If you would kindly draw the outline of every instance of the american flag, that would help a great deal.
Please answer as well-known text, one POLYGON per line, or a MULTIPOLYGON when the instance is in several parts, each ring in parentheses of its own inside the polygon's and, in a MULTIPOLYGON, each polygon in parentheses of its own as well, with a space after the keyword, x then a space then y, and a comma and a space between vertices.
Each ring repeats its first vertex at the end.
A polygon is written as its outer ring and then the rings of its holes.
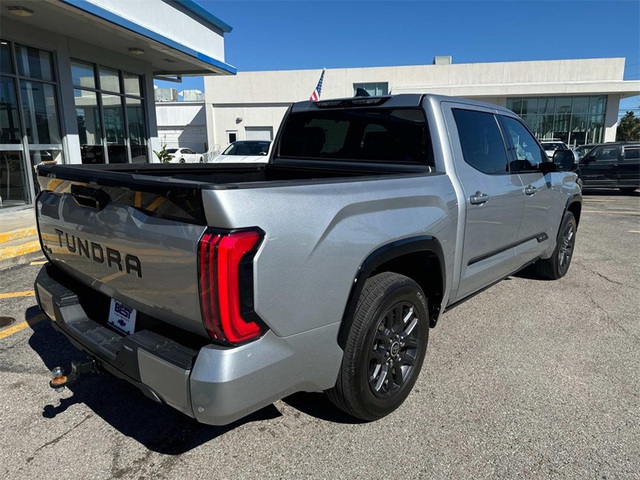
POLYGON ((318 101, 320 98, 323 83, 324 73, 325 75, 325 70, 324 68, 317 84, 310 97, 309 100, 314 101, 318 101))

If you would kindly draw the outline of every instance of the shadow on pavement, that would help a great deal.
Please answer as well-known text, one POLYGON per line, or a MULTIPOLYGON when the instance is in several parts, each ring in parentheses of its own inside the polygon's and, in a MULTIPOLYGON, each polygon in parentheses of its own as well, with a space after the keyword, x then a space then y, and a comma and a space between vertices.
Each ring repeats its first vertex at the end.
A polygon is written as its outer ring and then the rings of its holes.
MULTIPOLYGON (((180 455, 247 423, 277 418, 282 414, 272 405, 227 426, 219 427, 201 424, 168 406, 153 402, 133 386, 108 374, 93 374, 83 378, 77 383, 67 388, 74 394, 69 398, 61 398, 57 405, 47 405, 43 407, 42 417, 52 419, 63 413, 72 405, 82 403, 123 434, 136 440, 152 451, 170 455, 180 455)), ((80 360, 86 358, 84 354, 78 350, 60 333, 53 329, 48 319, 32 325, 33 333, 29 340, 29 345, 41 358, 49 371, 58 365, 68 370, 72 359, 80 360)), ((48 378, 43 378, 42 389, 49 389, 48 378)), ((34 317, 33 312, 27 311, 27 318, 34 317)), ((57 394, 51 389, 52 397, 57 394)))
POLYGON ((341 411, 331 403, 324 393, 313 393, 299 392, 283 399, 286 404, 306 414, 317 418, 326 421, 343 424, 360 424, 369 422, 357 419, 341 411))
POLYGON ((634 197, 640 197, 640 189, 633 192, 624 192, 620 190, 616 189, 597 189, 586 187, 584 187, 582 192, 584 196, 591 196, 595 197, 602 196, 611 196, 634 197))

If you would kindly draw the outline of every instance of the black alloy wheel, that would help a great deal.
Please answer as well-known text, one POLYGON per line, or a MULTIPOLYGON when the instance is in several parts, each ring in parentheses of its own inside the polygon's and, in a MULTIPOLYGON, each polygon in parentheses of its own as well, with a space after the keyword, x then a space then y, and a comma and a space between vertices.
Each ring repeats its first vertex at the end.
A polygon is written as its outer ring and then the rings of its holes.
POLYGON ((426 297, 418 284, 408 277, 393 272, 384 272, 366 280, 357 304, 348 335, 341 366, 335 386, 326 392, 329 398, 337 407, 356 418, 367 421, 376 420, 389 414, 401 405, 410 393, 419 375, 426 353, 429 331, 429 317, 426 297))
POLYGON ((400 302, 387 311, 378 323, 369 353, 369 385, 374 395, 380 398, 389 398, 400 390, 412 373, 418 353, 420 326, 415 306, 408 302, 400 302))

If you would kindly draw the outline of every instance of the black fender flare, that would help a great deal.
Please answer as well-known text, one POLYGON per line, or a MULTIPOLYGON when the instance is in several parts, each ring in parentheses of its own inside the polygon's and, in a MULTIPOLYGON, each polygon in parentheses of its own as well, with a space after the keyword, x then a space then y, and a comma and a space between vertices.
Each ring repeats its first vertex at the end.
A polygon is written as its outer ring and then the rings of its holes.
POLYGON ((579 224, 580 217, 582 205, 582 193, 577 193, 568 197, 567 202, 566 200, 564 211, 562 217, 560 221, 560 225, 562 224, 562 220, 567 211, 572 211, 576 219, 576 224, 579 224), (578 209, 577 214, 573 212, 572 206, 576 205, 578 209))
POLYGON ((444 254, 441 244, 435 237, 428 235, 423 235, 399 240, 384 245, 371 252, 361 264, 354 278, 338 334, 338 344, 344 350, 359 298, 367 279, 381 266, 390 261, 409 255, 419 253, 427 254, 436 258, 440 268, 440 285, 441 291, 438 299, 429 298, 429 308, 432 327, 436 321, 441 309, 442 296, 446 285, 445 281, 446 277, 444 254))

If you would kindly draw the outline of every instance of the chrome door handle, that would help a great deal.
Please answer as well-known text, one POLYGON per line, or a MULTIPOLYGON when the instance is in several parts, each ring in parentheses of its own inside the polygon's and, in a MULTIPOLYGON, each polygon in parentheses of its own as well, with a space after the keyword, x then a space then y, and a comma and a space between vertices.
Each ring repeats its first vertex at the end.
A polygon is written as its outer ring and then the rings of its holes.
POLYGON ((489 196, 479 191, 470 197, 470 203, 474 205, 480 205, 485 203, 489 200, 489 196))
POLYGON ((524 191, 525 195, 534 195, 538 190, 538 188, 534 186, 530 185, 526 187, 524 191))

